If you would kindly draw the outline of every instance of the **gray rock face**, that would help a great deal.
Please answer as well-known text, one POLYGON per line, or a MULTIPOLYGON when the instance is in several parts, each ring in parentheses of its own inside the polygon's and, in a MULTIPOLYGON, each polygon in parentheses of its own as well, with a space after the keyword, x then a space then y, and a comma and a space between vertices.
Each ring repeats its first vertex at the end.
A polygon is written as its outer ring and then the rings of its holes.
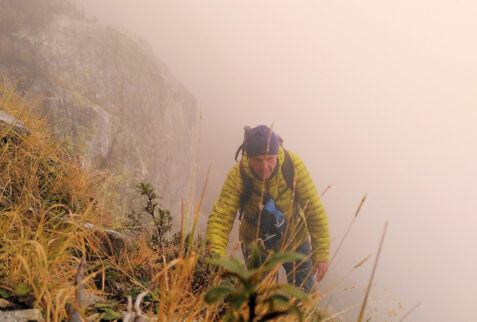
POLYGON ((7 73, 10 80, 18 80, 18 91, 42 97, 41 111, 53 127, 57 137, 69 143, 72 151, 80 153, 92 164, 100 168, 113 169, 118 176, 121 193, 128 197, 124 199, 130 204, 134 184, 138 181, 151 182, 161 197, 163 206, 171 209, 177 219, 181 198, 186 198, 192 172, 198 138, 198 110, 196 100, 187 90, 171 77, 166 67, 155 58, 150 48, 141 40, 111 28, 79 18, 55 15, 45 27, 35 32, 23 29, 1 35, 4 44, 0 48, 0 73, 7 73))

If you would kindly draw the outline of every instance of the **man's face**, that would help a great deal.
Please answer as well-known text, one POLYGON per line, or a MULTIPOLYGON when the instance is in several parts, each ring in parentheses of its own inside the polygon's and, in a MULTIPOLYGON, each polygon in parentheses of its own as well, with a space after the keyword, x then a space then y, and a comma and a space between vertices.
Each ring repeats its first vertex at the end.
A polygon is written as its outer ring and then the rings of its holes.
POLYGON ((249 158, 249 163, 253 170, 259 177, 263 179, 267 179, 271 177, 276 166, 278 157, 277 155, 260 155, 253 157, 249 158))

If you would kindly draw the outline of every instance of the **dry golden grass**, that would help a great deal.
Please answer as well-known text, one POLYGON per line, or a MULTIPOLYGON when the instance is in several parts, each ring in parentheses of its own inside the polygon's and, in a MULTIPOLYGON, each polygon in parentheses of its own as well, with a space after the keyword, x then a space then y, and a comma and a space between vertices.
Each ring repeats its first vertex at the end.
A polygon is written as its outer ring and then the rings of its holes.
MULTIPOLYGON (((15 91, 2 87, 0 91, 0 109, 20 120, 31 131, 30 135, 17 134, 8 126, 0 127, 0 194, 0 286, 14 293, 17 285, 24 285, 30 290, 29 294, 31 298, 24 299, 27 305, 39 308, 44 312, 46 319, 60 320, 66 317, 65 305, 74 295, 74 275, 81 256, 86 254, 87 245, 91 246, 98 243, 98 239, 94 233, 85 229, 82 223, 89 222, 95 224, 107 221, 109 214, 98 207, 97 189, 102 177, 93 175, 86 169, 82 167, 79 159, 68 152, 54 139, 44 120, 39 120, 32 115, 30 105, 16 95, 15 91)), ((92 273, 85 279, 91 283, 92 273)))

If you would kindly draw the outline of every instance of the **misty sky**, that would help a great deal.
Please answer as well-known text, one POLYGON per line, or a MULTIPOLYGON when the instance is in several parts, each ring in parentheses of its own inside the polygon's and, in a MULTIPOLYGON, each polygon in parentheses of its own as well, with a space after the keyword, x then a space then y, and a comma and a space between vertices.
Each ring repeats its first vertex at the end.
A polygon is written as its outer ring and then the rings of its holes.
MULTIPOLYGON (((320 192, 331 184, 332 188, 322 199, 328 214, 334 251, 363 195, 368 193, 368 199, 324 285, 330 285, 346 275, 356 263, 369 254, 375 254, 384 222, 389 219, 389 228, 376 278, 374 305, 384 310, 397 307, 399 301, 406 303, 406 308, 395 310, 402 314, 419 301, 423 303, 406 321, 476 321, 477 263, 475 247, 477 243, 477 1, 416 0, 280 1, 225 1, 83 0, 87 14, 141 36, 150 43, 158 57, 200 102, 203 112, 201 146, 201 180, 208 164, 213 164, 204 211, 206 217, 228 171, 234 164, 233 156, 242 139, 244 125, 272 124, 285 141, 285 146, 299 155, 308 167, 320 192)), ((334 291, 335 307, 361 302, 372 265, 370 261, 351 274, 334 291), (357 284, 357 289, 343 290, 357 284)))

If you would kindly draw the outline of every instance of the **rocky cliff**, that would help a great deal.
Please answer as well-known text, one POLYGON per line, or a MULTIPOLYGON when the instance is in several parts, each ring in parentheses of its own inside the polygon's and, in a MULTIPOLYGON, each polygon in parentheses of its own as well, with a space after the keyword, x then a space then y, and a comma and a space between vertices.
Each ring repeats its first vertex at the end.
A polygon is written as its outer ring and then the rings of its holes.
POLYGON ((100 168, 112 169, 116 176, 117 187, 125 197, 126 204, 130 204, 131 196, 135 182, 143 180, 150 182, 155 186, 164 206, 178 213, 181 198, 186 197, 192 172, 198 138, 198 110, 196 101, 192 95, 172 77, 165 66, 157 60, 149 46, 139 38, 86 19, 68 1, 44 0, 1 0, 0 5, 0 73, 7 75, 10 86, 17 86, 17 91, 38 98, 41 113, 48 118, 57 136, 71 146, 71 150, 84 156, 86 161, 100 168))

